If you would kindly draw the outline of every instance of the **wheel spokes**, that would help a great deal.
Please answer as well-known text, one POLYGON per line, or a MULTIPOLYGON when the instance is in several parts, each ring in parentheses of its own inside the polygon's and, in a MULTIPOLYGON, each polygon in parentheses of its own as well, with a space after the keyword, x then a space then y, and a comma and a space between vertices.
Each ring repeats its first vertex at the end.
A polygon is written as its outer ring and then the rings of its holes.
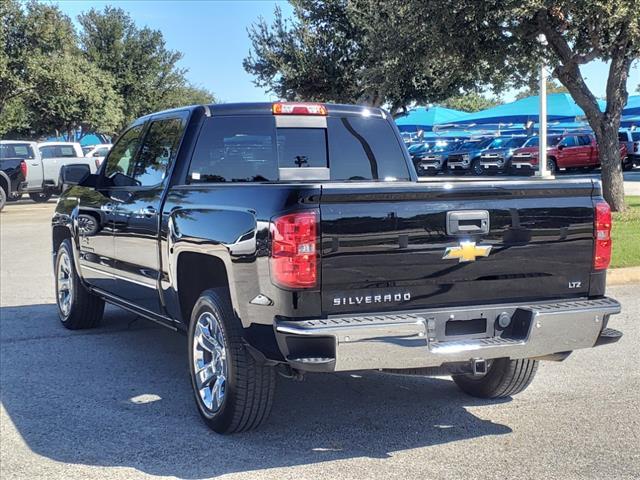
POLYGON ((205 312, 198 318, 195 328, 193 340, 193 362, 196 390, 206 409, 214 413, 220 409, 224 401, 225 394, 227 370, 225 340, 224 333, 218 319, 210 312, 205 312))

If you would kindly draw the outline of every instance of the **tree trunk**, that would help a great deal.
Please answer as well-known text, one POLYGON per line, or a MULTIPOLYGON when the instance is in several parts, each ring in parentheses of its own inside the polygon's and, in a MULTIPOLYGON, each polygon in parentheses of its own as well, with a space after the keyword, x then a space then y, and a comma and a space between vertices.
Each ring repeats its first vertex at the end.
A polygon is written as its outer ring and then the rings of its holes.
POLYGON ((624 198, 624 181, 622 173, 622 162, 620 156, 620 146, 618 136, 618 122, 613 122, 604 120, 598 129, 594 128, 594 132, 597 140, 599 153, 598 153, 601 166, 601 175, 603 186, 603 194, 605 199, 614 211, 622 211, 625 209, 624 198))

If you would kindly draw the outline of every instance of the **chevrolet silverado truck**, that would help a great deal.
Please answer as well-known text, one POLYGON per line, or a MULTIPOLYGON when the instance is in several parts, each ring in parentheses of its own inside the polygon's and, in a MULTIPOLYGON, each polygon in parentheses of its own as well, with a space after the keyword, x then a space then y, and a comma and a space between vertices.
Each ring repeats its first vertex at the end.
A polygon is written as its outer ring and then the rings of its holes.
POLYGON ((618 302, 605 296, 605 281, 611 253, 611 215, 597 180, 433 181, 420 183, 391 116, 383 110, 352 105, 282 103, 197 106, 158 113, 138 119, 122 133, 95 175, 84 165, 66 165, 61 176, 68 187, 61 196, 51 223, 57 309, 63 326, 70 329, 97 327, 103 316, 106 301, 187 336, 189 375, 197 408, 207 425, 220 434, 252 429, 265 420, 273 402, 276 374, 300 380, 307 372, 340 372, 374 370, 423 375, 449 375, 465 393, 486 399, 515 395, 529 386, 541 361, 562 361, 574 350, 616 342, 623 334, 608 327, 609 317, 621 310, 618 302), (93 218, 93 228, 81 228, 81 217, 93 218))
MULTIPOLYGON (((547 170, 552 174, 560 169, 569 170, 585 170, 590 171, 600 167, 597 144, 594 136, 590 134, 561 134, 547 136, 547 170)), ((537 168, 538 162, 539 141, 538 137, 531 137, 524 145, 513 153, 511 173, 519 174, 524 173, 531 173, 537 168)), ((626 144, 620 143, 620 157, 624 165, 627 154, 626 144)))
POLYGON ((512 157, 516 149, 522 147, 527 140, 527 137, 523 136, 516 137, 506 137, 504 141, 500 146, 483 151, 480 158, 480 164, 482 168, 486 173, 491 174, 506 172, 510 171, 512 157))
POLYGON ((464 142, 456 139, 452 139, 438 143, 428 150, 411 156, 415 168, 418 176, 431 176, 436 175, 440 172, 444 172, 447 168, 447 159, 448 155, 457 150, 464 142))
POLYGON ((490 138, 483 138, 467 140, 454 151, 447 156, 447 170, 454 174, 464 174, 468 172, 472 172, 476 175, 483 175, 483 169, 480 163, 481 154, 486 150, 499 147, 504 140, 503 138, 490 138))

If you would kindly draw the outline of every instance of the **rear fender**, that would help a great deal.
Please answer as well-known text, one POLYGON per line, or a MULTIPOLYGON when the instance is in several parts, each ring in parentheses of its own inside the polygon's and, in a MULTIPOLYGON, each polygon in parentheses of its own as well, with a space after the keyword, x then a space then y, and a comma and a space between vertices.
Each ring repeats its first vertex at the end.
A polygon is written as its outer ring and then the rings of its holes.
POLYGON ((255 261, 259 255, 258 241, 258 230, 268 231, 268 224, 259 226, 254 212, 246 209, 220 208, 200 208, 196 209, 177 209, 172 211, 168 220, 167 253, 166 257, 169 287, 175 292, 177 299, 178 285, 178 266, 180 254, 188 252, 211 256, 223 262, 227 273, 229 292, 232 306, 247 327, 249 323, 246 306, 253 297, 259 293, 258 267, 255 261), (240 280, 242 288, 237 288, 240 280))

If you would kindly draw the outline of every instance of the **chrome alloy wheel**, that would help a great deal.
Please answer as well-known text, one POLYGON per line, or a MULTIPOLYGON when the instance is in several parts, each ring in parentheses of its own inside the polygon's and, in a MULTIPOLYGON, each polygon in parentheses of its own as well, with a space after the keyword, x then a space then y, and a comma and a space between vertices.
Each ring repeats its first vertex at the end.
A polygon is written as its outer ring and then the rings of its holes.
POLYGON ((228 374, 226 351, 226 341, 222 327, 218 319, 210 312, 203 312, 198 319, 195 328, 193 339, 193 364, 196 389, 205 408, 211 413, 215 413, 219 411, 224 401, 226 390, 226 381, 228 374))
POLYGON ((56 287, 57 289, 57 301, 59 309, 64 317, 68 317, 71 311, 73 299, 73 280, 72 278, 73 272, 70 258, 66 252, 63 251, 59 253, 60 257, 58 262, 56 287))

